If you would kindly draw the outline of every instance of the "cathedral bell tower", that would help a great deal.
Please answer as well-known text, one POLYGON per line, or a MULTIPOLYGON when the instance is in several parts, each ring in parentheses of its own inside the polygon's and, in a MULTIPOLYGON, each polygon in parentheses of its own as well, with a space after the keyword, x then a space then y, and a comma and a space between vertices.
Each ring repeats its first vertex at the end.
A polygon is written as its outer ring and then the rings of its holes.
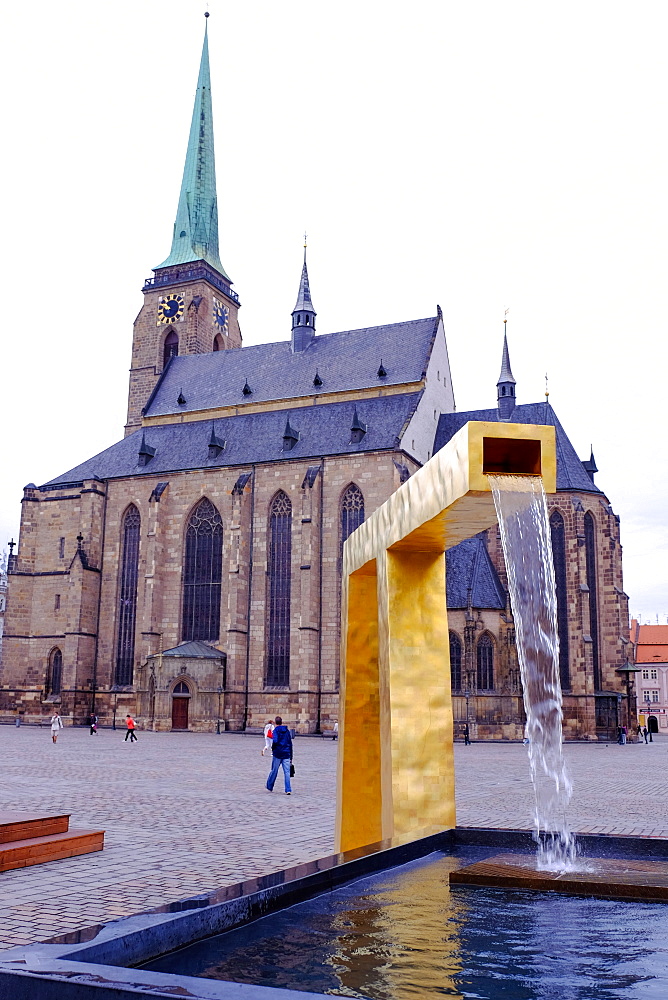
POLYGON ((142 410, 165 367, 173 356, 203 353, 241 347, 241 336, 238 319, 239 299, 219 258, 217 203, 208 38, 206 29, 185 163, 170 253, 143 285, 144 303, 134 325, 126 435, 141 425, 142 410))

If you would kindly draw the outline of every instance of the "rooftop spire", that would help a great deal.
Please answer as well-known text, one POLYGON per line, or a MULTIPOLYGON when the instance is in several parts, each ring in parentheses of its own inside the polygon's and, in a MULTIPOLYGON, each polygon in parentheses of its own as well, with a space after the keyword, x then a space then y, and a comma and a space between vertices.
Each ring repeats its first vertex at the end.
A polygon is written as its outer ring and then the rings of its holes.
POLYGON ((296 352, 303 351, 309 346, 315 335, 315 323, 316 315, 311 298, 306 258, 306 234, 304 234, 304 257, 297 301, 292 314, 292 350, 296 352))
POLYGON ((504 319, 504 338, 502 356, 501 372, 497 384, 497 386, 503 383, 509 383, 516 384, 516 381, 513 376, 510 365, 506 331, 507 321, 508 320, 504 319))
POLYGON ((203 260, 229 280, 220 260, 218 241, 218 222, 211 92, 207 28, 205 32, 198 80, 182 182, 170 255, 159 267, 163 267, 203 260))
POLYGON ((499 420, 509 420, 516 404, 515 391, 516 380, 514 379, 510 365, 506 331, 507 319, 504 318, 504 338, 502 356, 501 372, 497 384, 497 401, 499 420))
POLYGON ((582 463, 590 478, 593 484, 594 482, 594 475, 598 470, 595 460, 593 450, 593 446, 590 446, 590 458, 582 463))
POLYGON ((307 244, 306 242, 307 236, 305 232, 304 237, 304 252, 303 265, 297 301, 293 312, 308 310, 315 314, 311 299, 306 257, 307 244))

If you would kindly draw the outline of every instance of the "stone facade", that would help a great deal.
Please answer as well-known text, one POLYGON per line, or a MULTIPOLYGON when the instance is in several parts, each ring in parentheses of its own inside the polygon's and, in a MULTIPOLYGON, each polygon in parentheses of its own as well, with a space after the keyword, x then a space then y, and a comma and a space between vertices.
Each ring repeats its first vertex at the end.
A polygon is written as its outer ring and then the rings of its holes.
MULTIPOLYGON (((569 739, 610 739, 616 737, 617 726, 634 724, 635 696, 631 698, 630 723, 624 676, 617 672, 631 654, 628 619, 628 598, 622 586, 622 553, 619 522, 606 498, 600 494, 564 492, 548 498, 548 514, 558 511, 564 520, 567 609, 568 655, 567 681, 562 677, 564 717, 564 738, 569 739), (597 621, 592 620, 586 553, 584 519, 588 513, 595 523, 596 559, 597 621), (598 670, 594 671, 594 655, 598 652, 598 670), (597 631, 598 643, 592 638, 597 631)), ((504 609, 472 608, 449 610, 449 626, 462 642, 463 655, 461 687, 453 692, 456 727, 461 733, 467 718, 473 739, 519 739, 523 737, 525 719, 512 613, 508 602, 504 609), (494 690, 480 691, 477 684, 477 644, 484 634, 493 640, 494 690)), ((485 532, 485 543, 504 590, 507 585, 499 528, 485 532)))
MULTIPOLYGON (((135 711, 146 724, 151 672, 157 654, 180 643, 184 534, 190 512, 201 497, 209 498, 223 518, 223 578, 220 634, 216 643, 227 655, 226 681, 221 700, 221 719, 228 730, 256 727, 278 712, 305 733, 337 719, 341 528, 340 504, 345 489, 354 482, 363 492, 365 510, 374 510, 399 486, 403 454, 368 454, 364 455, 322 458, 313 481, 307 479, 308 464, 287 460, 256 467, 241 492, 234 488, 241 475, 238 468, 172 474, 158 501, 152 498, 156 482, 148 477, 101 482, 87 481, 81 487, 42 491, 32 487, 25 490, 19 551, 11 581, 10 630, 0 692, 0 714, 7 715, 19 708, 30 722, 42 715, 42 702, 59 701, 62 718, 81 723, 94 703, 103 726, 118 712, 135 711), (292 534, 290 686, 273 690, 265 686, 266 642, 267 536, 270 503, 280 489, 292 503, 292 534), (131 503, 141 516, 134 684, 118 687, 114 678, 117 649, 122 520, 131 503), (57 648, 62 652, 62 680, 58 693, 48 691, 49 664, 57 648)), ((201 714, 191 712, 189 728, 210 730, 216 723, 209 707, 201 714)), ((187 676, 217 692, 218 685, 197 671, 198 663, 187 676)), ((170 713, 165 706, 154 727, 164 728, 170 713)))

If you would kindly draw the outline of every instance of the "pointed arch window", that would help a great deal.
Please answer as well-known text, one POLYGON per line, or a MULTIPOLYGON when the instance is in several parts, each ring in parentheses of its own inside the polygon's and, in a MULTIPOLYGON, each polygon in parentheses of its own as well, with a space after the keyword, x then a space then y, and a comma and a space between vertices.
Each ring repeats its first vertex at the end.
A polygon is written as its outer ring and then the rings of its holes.
POLYGON ((451 687, 453 691, 460 691, 462 687, 462 643, 457 633, 450 631, 449 636, 450 661, 451 683, 451 687))
POLYGON ((163 367, 165 367, 171 358, 178 355, 178 350, 179 340, 178 336, 174 330, 171 328, 165 339, 163 350, 163 367))
POLYGON ((593 515, 588 511, 584 518, 585 547, 586 581, 589 591, 590 634, 592 641, 592 656, 594 680, 594 687, 596 691, 600 690, 600 654, 598 616, 597 577, 596 566, 596 528, 593 515))
POLYGON ((268 568, 268 623, 267 646, 266 686, 289 686, 290 650, 291 570, 292 503, 282 490, 273 499, 270 510, 268 568))
POLYGON ((476 653, 477 655, 477 685, 479 691, 494 690, 494 645, 493 641, 489 635, 483 634, 478 641, 476 653))
POLYGON ((47 696, 57 696, 61 694, 62 680, 62 671, 63 659, 61 649, 55 648, 50 653, 47 673, 46 688, 46 692, 47 696))
POLYGON ((116 685, 130 685, 133 681, 137 593, 140 529, 141 521, 139 512, 134 505, 129 505, 123 519, 121 549, 121 563, 119 589, 117 654, 114 679, 116 685))
POLYGON ((223 350, 223 342, 221 334, 216 334, 213 343, 213 352, 217 352, 223 350))
POLYGON ((183 604, 182 641, 200 640, 207 641, 218 641, 220 629, 220 606, 221 602, 223 527, 221 515, 211 501, 204 497, 194 508, 187 523, 186 532, 183 583, 183 604))
POLYGON ((341 540, 340 547, 342 552, 343 545, 352 532, 358 528, 365 520, 364 496, 357 485, 351 483, 342 495, 340 509, 341 540))
POLYGON ((569 652, 568 607, 566 554, 565 525, 563 517, 559 511, 555 510, 550 516, 550 527, 557 600, 557 629, 559 641, 559 664, 561 687, 565 690, 570 689, 569 652))

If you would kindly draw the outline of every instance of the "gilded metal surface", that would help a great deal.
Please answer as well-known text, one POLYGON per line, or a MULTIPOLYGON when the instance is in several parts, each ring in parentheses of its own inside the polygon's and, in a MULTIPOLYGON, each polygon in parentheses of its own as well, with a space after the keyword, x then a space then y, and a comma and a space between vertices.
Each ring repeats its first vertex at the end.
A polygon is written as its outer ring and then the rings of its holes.
POLYGON ((497 522, 483 460, 484 439, 491 438, 540 442, 540 467, 547 493, 557 489, 554 427, 470 421, 423 467, 402 486, 351 535, 344 546, 342 600, 342 683, 340 697, 340 740, 337 791, 337 850, 349 850, 382 839, 429 827, 444 829, 455 826, 453 722, 450 686, 448 626, 445 596, 445 550, 497 522))

